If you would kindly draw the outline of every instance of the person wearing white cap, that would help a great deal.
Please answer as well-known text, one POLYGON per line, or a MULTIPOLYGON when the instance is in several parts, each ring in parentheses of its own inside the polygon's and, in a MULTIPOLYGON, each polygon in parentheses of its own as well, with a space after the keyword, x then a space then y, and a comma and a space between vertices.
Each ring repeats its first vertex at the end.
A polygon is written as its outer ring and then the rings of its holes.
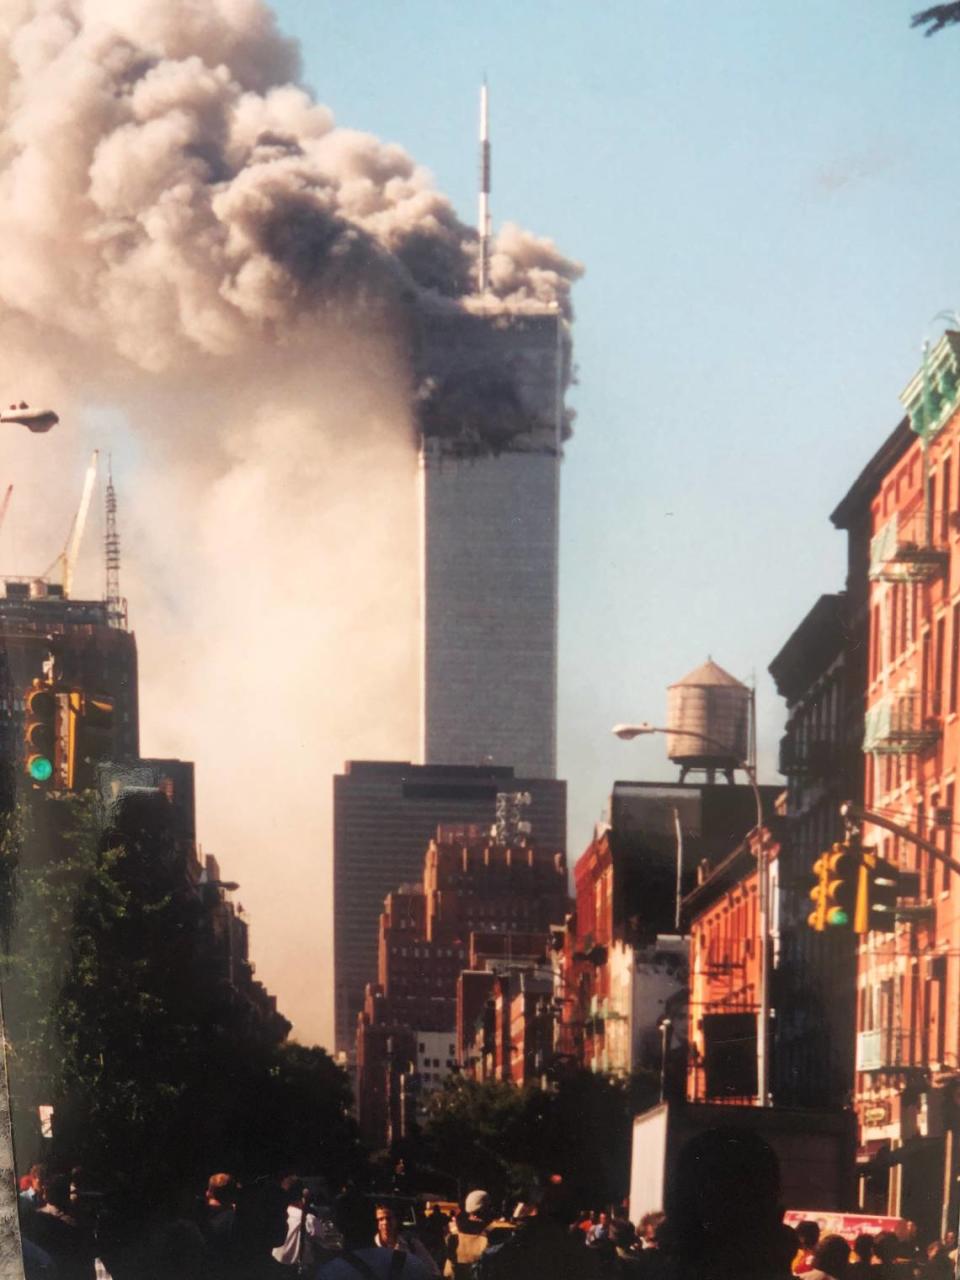
POLYGON ((493 1217, 493 1207, 490 1195, 484 1190, 477 1189, 469 1192, 464 1203, 464 1213, 458 1217, 456 1224, 457 1230, 448 1236, 448 1258, 443 1275, 450 1280, 470 1280, 474 1264, 490 1243, 486 1228, 493 1217))

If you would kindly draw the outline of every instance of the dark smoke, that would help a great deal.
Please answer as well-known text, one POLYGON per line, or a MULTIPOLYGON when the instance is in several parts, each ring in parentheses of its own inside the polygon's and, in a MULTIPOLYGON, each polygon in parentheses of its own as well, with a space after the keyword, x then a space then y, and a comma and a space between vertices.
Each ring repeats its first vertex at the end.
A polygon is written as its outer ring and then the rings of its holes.
MULTIPOLYGON (((4 454, 17 480, 41 473, 14 570, 49 564, 51 507, 68 512, 88 449, 103 444, 101 425, 83 426, 89 405, 107 405, 125 421, 112 442, 116 469, 123 472, 124 582, 139 640, 145 753, 197 760, 200 831, 244 890, 259 972, 303 1037, 326 1036, 329 1025, 329 790, 319 785, 351 758, 414 758, 417 748, 418 591, 414 388, 421 387, 422 430, 453 433, 470 449, 513 448, 556 432, 568 345, 551 341, 580 270, 549 242, 507 224, 492 245, 489 293, 473 295, 478 239, 404 149, 342 126, 298 84, 299 58, 263 0, 4 0, 0 7, 0 332, 14 396, 55 404, 63 425, 47 439, 10 441, 4 454), (528 359, 513 361, 513 340, 529 340, 528 359)), ((87 593, 103 589, 98 563, 87 593)))

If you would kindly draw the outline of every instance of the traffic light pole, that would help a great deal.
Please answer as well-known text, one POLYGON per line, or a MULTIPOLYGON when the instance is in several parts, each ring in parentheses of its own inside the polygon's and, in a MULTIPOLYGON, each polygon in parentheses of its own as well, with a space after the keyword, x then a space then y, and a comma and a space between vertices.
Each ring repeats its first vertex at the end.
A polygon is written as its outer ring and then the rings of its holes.
POLYGON ((846 801, 840 808, 841 816, 856 821, 864 821, 887 830, 926 851, 932 857, 947 867, 955 873, 960 875, 960 862, 943 851, 934 843, 923 838, 909 828, 900 825, 883 816, 846 801))
MULTIPOLYGON (((932 842, 927 840, 911 830, 898 824, 883 816, 862 808, 848 801, 841 805, 840 810, 841 816, 856 821, 866 821, 906 840, 925 851, 934 859, 956 874, 960 874, 960 862, 941 850, 932 842)), ((944 1181, 945 1187, 952 1185, 953 1172, 951 1148, 948 1143, 946 1155, 946 1165, 944 1181)), ((954 1280, 960 1280, 960 1253, 953 1266, 954 1280)), ((945 1193, 944 1216, 948 1213, 949 1195, 945 1193)))
MULTIPOLYGON (((7 1043, 1 991, 0 993, 0 1280, 24 1280, 24 1267, 19 1225, 18 1185, 16 1181, 7 1059, 7 1043)), ((59 421, 58 415, 50 410, 30 410, 26 403, 0 415, 0 422, 18 424, 26 427, 32 432, 46 432, 59 421)))

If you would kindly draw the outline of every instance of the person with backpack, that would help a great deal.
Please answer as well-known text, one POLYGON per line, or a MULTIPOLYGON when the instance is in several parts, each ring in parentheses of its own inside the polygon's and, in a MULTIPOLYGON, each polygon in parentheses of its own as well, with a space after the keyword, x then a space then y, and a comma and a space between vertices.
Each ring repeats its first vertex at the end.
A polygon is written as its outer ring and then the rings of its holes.
POLYGON ((480 1189, 470 1191, 465 1200, 463 1213, 457 1216, 455 1223, 456 1231, 451 1230, 448 1239, 447 1261, 444 1270, 444 1276, 449 1280, 471 1280, 474 1265, 489 1246, 490 1238, 487 1229, 494 1216, 493 1202, 487 1191, 480 1189))
POLYGON ((317 1280, 434 1280, 439 1274, 438 1268, 420 1241, 400 1231, 396 1215, 391 1205, 377 1204, 376 1209, 376 1234, 371 1246, 352 1249, 348 1247, 343 1249, 338 1256, 322 1265, 316 1273, 317 1280))

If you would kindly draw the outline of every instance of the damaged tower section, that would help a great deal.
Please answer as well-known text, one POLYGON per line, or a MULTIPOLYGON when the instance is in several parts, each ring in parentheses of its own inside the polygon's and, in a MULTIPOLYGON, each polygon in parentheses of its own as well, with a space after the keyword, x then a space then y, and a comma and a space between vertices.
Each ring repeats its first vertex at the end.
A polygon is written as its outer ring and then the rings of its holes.
POLYGON ((559 483, 562 442, 568 426, 564 398, 569 362, 569 329, 556 309, 539 311, 482 313, 463 310, 427 316, 422 322, 419 359, 422 610, 421 744, 424 763, 511 765, 525 777, 556 777, 556 737, 559 483))

